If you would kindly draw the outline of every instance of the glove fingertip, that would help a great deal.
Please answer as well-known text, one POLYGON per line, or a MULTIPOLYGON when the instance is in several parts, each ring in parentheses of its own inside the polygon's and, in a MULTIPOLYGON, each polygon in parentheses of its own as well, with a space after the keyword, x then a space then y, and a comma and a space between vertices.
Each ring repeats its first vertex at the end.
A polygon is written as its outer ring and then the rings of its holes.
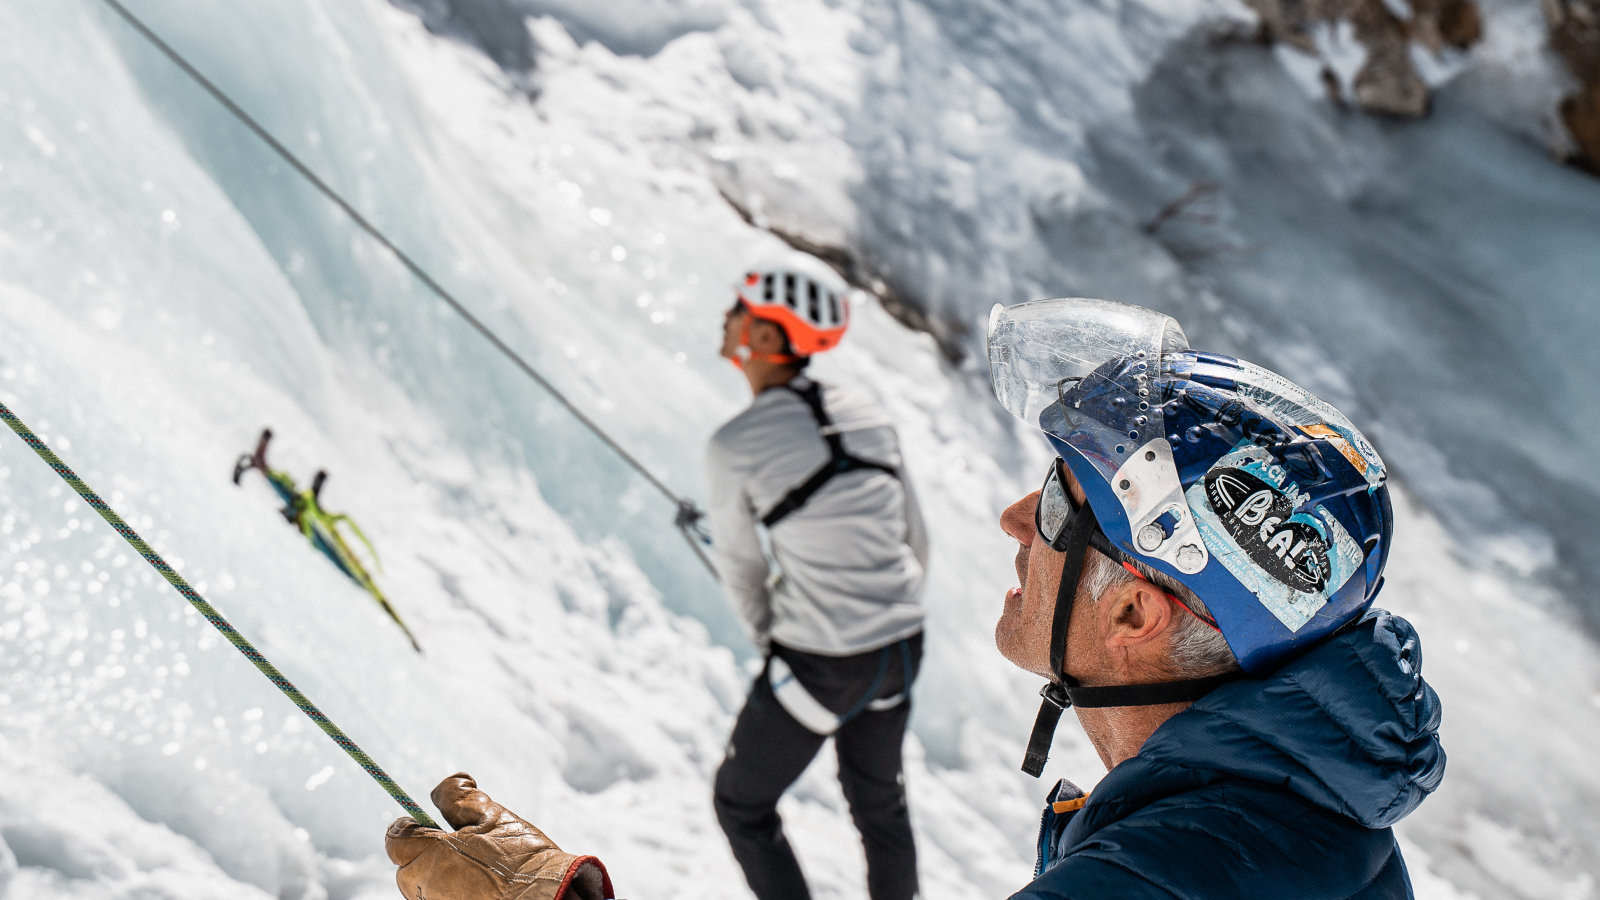
POLYGON ((402 817, 391 823, 385 837, 385 850, 393 864, 404 867, 424 852, 433 840, 444 832, 422 826, 409 817, 402 817))
POLYGON ((470 792, 477 790, 477 785, 471 775, 465 772, 458 772, 442 779, 429 795, 436 807, 443 808, 455 799, 470 792))
POLYGON ((615 893, 606 868, 599 858, 592 856, 578 856, 572 858, 565 875, 555 895, 556 900, 613 900, 615 893))

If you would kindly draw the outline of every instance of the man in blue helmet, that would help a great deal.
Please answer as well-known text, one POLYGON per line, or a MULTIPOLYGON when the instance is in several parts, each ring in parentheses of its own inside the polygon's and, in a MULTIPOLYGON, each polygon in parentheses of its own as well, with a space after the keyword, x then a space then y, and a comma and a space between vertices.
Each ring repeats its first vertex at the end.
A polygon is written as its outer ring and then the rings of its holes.
MULTIPOLYGON (((996 394, 1009 411, 1043 431, 1056 452, 1042 488, 1006 510, 1001 525, 1019 541, 1018 587, 1008 592, 995 639, 1007 659, 1048 679, 1023 770, 1041 773, 1060 712, 1071 705, 1109 771, 1089 796, 1064 779, 1053 787, 1041 822, 1035 879, 1014 898, 1041 900, 1104 898, 1289 898, 1355 900, 1411 897, 1410 883, 1391 828, 1437 787, 1443 777, 1439 700, 1422 679, 1420 641, 1409 623, 1372 607, 1393 531, 1382 460, 1341 413, 1276 374, 1233 358, 1191 351, 1177 322, 1146 309, 1092 300, 1051 300, 995 309, 987 345, 996 394)), ((484 870, 444 844, 450 836, 401 819, 391 828, 391 856, 433 900, 478 900, 492 895, 447 889, 484 870), (428 858, 409 856, 421 836, 435 842, 428 858)), ((591 863, 542 844, 544 856, 515 855, 521 820, 508 814, 507 860, 532 860, 509 870, 565 884, 591 863)))
POLYGON ((1023 769, 1040 774, 1058 717, 1070 705, 1110 771, 1089 797, 1066 780, 1053 787, 1041 826, 1036 879, 1018 898, 1409 898, 1410 884, 1390 826, 1414 809, 1443 777, 1438 698, 1420 677, 1420 641, 1406 621, 1372 608, 1393 531, 1382 461, 1358 430, 1340 412, 1274 373, 1232 358, 1190 350, 1178 322, 1146 309, 1092 300, 1052 300, 994 310, 987 344, 995 390, 1005 408, 1043 432, 1056 453, 1041 489, 1006 510, 1002 526, 1019 541, 1019 587, 1010 591, 995 636, 1008 659, 1049 679, 1023 769))

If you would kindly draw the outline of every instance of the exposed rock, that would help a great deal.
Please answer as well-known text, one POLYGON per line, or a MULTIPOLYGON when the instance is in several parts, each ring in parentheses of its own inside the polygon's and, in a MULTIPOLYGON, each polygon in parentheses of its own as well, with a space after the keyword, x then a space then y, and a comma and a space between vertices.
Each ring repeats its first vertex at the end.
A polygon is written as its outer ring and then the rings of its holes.
POLYGON ((1324 65, 1319 74, 1320 79, 1330 103, 1337 109, 1342 112, 1348 108, 1342 85, 1336 73, 1331 67, 1324 65))
POLYGON ((1560 110, 1562 119, 1572 136, 1577 148, 1577 155, 1573 162, 1595 173, 1600 175, 1600 84, 1592 84, 1581 92, 1568 97, 1562 102, 1560 110))
MULTIPOLYGON (((1411 62, 1410 45, 1414 40, 1436 54, 1446 47, 1464 49, 1482 38, 1482 20, 1474 0, 1411 0, 1412 15, 1407 21, 1398 17, 1384 0, 1246 0, 1260 15, 1262 38, 1272 42, 1282 42, 1310 55, 1322 55, 1313 33, 1318 26, 1334 27, 1343 21, 1350 25, 1358 42, 1367 50, 1367 57, 1347 91, 1364 110, 1377 114, 1408 118, 1425 115, 1429 107, 1429 89, 1411 62)), ((1331 100, 1345 96, 1331 68, 1326 68, 1323 78, 1331 100)))
POLYGON ((1560 109, 1561 116, 1577 147, 1573 163, 1600 174, 1600 0, 1545 0, 1545 13, 1549 22, 1551 47, 1564 62, 1579 84, 1578 90, 1563 100, 1560 109))
POLYGON ((1261 39, 1268 42, 1288 44, 1308 54, 1317 55, 1319 51, 1308 30, 1313 23, 1337 19, 1337 7, 1343 7, 1343 0, 1247 0, 1248 4, 1259 14, 1261 39))
POLYGON ((479 47, 499 66, 510 75, 527 74, 533 70, 536 63, 532 41, 525 23, 527 13, 512 0, 389 0, 396 6, 419 16, 430 32, 458 40, 479 47))
POLYGON ((1410 36, 1407 24, 1394 15, 1382 0, 1350 0, 1345 6, 1345 14, 1354 27, 1356 38, 1368 51, 1367 59, 1357 74, 1352 87, 1355 101, 1368 112, 1404 118, 1413 118, 1425 115, 1429 107, 1429 92, 1427 86, 1415 69, 1410 58, 1410 36))
POLYGON ((960 364, 966 356, 965 340, 969 335, 960 320, 936 319, 925 311, 926 304, 914 301, 884 272, 869 264, 861 254, 849 248, 827 243, 798 230, 787 228, 759 219, 749 205, 719 188, 722 198, 747 224, 764 229, 794 249, 815 256, 830 266, 851 286, 873 295, 891 316, 909 328, 930 335, 946 359, 953 364, 960 364))
POLYGON ((1412 0, 1411 4, 1414 14, 1409 24, 1412 39, 1437 54, 1445 47, 1465 49, 1478 42, 1482 36, 1482 20, 1477 6, 1469 0, 1412 0))
POLYGON ((1464 50, 1477 43, 1483 37, 1483 27, 1480 12, 1476 4, 1467 0, 1442 0, 1437 20, 1439 30, 1444 41, 1447 45, 1464 50))

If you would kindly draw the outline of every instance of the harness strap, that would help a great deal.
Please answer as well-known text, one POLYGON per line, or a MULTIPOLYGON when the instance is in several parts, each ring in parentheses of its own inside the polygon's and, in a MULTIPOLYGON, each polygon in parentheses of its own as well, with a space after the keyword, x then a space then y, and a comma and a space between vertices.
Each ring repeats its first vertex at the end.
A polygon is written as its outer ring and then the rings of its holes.
POLYGON ((814 494, 838 474, 863 469, 871 469, 884 472, 899 479, 899 472, 894 468, 878 462, 867 460, 851 455, 844 447, 841 433, 835 429, 823 406, 820 385, 813 381, 803 388, 797 388, 787 384, 780 386, 798 395, 810 409, 819 429, 819 435, 826 441, 830 454, 830 460, 812 474, 807 480, 787 494, 760 519, 769 530, 789 515, 804 506, 814 494))
POLYGON ((840 727, 852 720, 868 707, 879 691, 888 672, 889 656, 890 647, 881 648, 879 659, 879 666, 875 677, 868 689, 854 706, 845 714, 839 717, 840 727))
POLYGON ((909 701, 910 690, 913 679, 913 669, 907 648, 909 639, 902 639, 898 644, 903 671, 903 683, 902 690, 896 694, 874 700, 866 705, 868 711, 878 712, 887 710, 909 701))
POLYGON ((779 705, 807 730, 819 735, 831 735, 863 713, 887 711, 909 701, 913 672, 908 646, 909 638, 884 647, 879 652, 877 673, 868 688, 847 712, 836 715, 811 694, 783 658, 775 654, 768 655, 765 672, 760 677, 766 678, 779 705), (887 697, 877 697, 889 672, 891 649, 898 648, 904 672, 904 681, 900 691, 887 697))

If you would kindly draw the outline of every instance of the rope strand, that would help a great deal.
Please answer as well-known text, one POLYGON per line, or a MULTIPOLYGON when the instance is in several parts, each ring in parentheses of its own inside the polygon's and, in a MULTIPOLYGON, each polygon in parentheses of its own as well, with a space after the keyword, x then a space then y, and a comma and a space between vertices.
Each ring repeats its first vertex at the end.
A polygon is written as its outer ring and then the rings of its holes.
POLYGON ((37 436, 1 402, 0 418, 120 535, 236 648, 325 733, 375 780, 420 824, 430 828, 439 828, 438 824, 379 766, 247 640, 85 483, 37 436))
MULTIPOLYGON (((471 312, 449 291, 437 282, 425 269, 391 241, 348 202, 260 124, 118 0, 102 0, 151 44, 265 143, 309 183, 344 212, 356 225, 397 257, 406 268, 524 373, 567 409, 577 420, 604 443, 623 461, 678 507, 693 506, 693 501, 681 497, 656 476, 471 312)), ((716 578, 716 571, 696 546, 696 553, 716 578)))

